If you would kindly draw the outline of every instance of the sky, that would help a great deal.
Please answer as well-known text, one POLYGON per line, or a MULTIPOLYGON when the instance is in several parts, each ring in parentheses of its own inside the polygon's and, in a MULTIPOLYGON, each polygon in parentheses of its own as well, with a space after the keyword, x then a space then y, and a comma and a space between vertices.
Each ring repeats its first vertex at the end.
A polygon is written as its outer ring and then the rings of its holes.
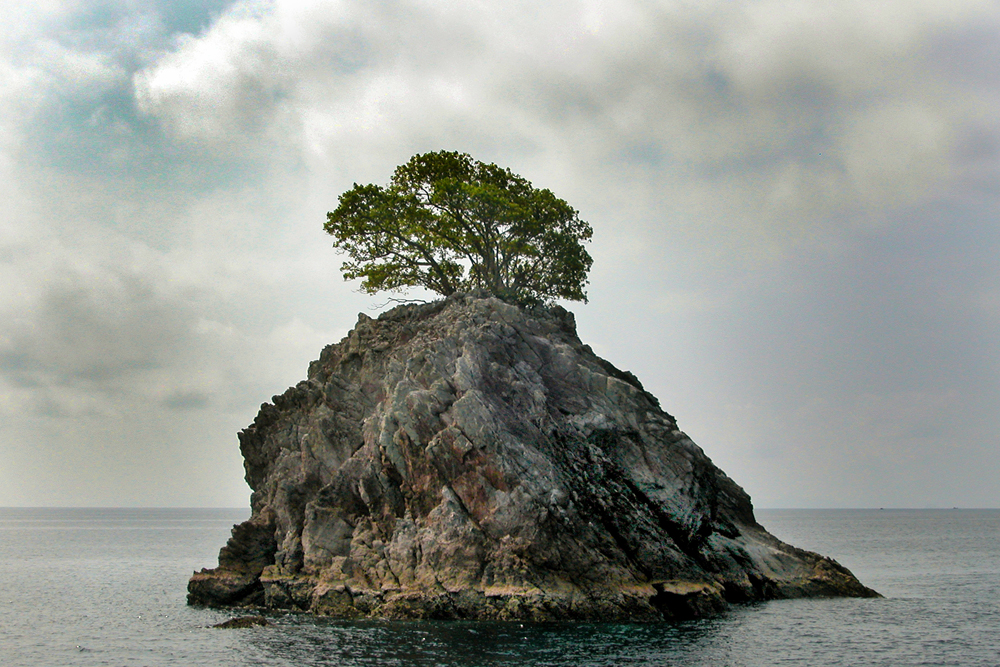
POLYGON ((237 434, 271 396, 298 382, 324 345, 341 340, 363 312, 374 317, 388 302, 341 278, 339 256, 322 230, 325 215, 354 183, 387 183, 395 167, 421 152, 453 149, 508 168, 569 202, 594 229, 588 303, 570 303, 582 340, 619 367, 633 372, 717 464, 749 492, 757 507, 1000 507, 1000 224, 1000 2, 956 0, 619 0, 481 1, 415 0, 41 0, 0 2, 0 406, 0 506, 248 506, 237 434))

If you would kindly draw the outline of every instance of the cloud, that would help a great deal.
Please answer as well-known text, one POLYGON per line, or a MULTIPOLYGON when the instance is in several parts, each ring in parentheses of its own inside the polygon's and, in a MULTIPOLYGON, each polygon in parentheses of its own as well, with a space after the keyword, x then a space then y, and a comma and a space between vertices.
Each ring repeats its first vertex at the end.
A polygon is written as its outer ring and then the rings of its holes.
POLYGON ((949 186, 956 173, 959 142, 985 106, 987 91, 974 83, 944 80, 929 64, 971 27, 997 18, 984 3, 839 3, 835 8, 818 3, 769 1, 750 3, 587 3, 530 7, 519 4, 454 6, 409 2, 375 5, 362 13, 355 4, 237 3, 202 36, 182 39, 175 50, 134 77, 141 108, 181 135, 198 139, 237 142, 269 128, 295 132, 304 154, 335 163, 360 151, 400 162, 399 142, 407 151, 438 147, 429 138, 531 163, 536 154, 572 155, 578 171, 611 161, 616 171, 631 165, 670 193, 681 216, 715 223, 727 234, 736 226, 755 227, 773 243, 792 227, 869 215, 874 209, 918 203, 949 186), (692 177, 701 182, 699 189, 686 186, 692 177))
POLYGON ((277 54, 260 19, 267 6, 262 3, 248 3, 226 13, 215 22, 210 32, 198 38, 188 34, 177 36, 176 50, 157 61, 155 78, 147 72, 136 73, 134 81, 139 109, 148 112, 155 108, 160 118, 175 135, 197 139, 220 139, 225 136, 258 130, 272 119, 276 98, 281 95, 282 85, 277 54))
MULTIPOLYGON (((6 315, 0 352, 0 368, 9 382, 26 390, 34 402, 50 413, 69 415, 92 412, 95 405, 111 406, 147 391, 156 376, 165 373, 192 343, 190 331, 193 314, 189 305, 166 287, 161 274, 156 281, 155 272, 138 268, 150 255, 136 252, 132 257, 89 253, 86 261, 74 256, 74 252, 55 244, 14 261, 25 291, 17 301, 4 303, 6 315)), ((9 416, 32 409, 30 405, 6 404, 3 411, 9 416)))
MULTIPOLYGON (((258 403, 302 378, 307 361, 353 326, 357 312, 381 301, 357 295, 342 281, 321 221, 352 182, 387 182, 393 168, 417 152, 454 148, 503 165, 568 199, 595 228, 589 305, 577 314, 585 340, 620 366, 634 369, 718 461, 765 503, 843 504, 849 492, 832 478, 866 479, 851 468, 875 458, 900 471, 886 492, 920 502, 904 481, 927 477, 918 455, 940 464, 957 446, 965 463, 990 446, 986 405, 997 396, 995 326, 999 320, 994 226, 1000 170, 999 92, 1000 12, 989 2, 640 1, 472 2, 291 0, 187 3, 145 0, 4 5, 14 19, 0 33, 0 298, 0 441, 5 457, 53 484, 20 485, 0 502, 39 497, 42 488, 73 488, 93 502, 132 502, 156 483, 155 466, 167 466, 178 479, 235 477, 227 498, 244 493, 231 433, 249 422, 258 403), (116 471, 117 501, 101 489, 101 465, 116 471), (34 450, 68 461, 57 473, 34 460, 34 450), (862 432, 879 442, 865 459, 862 445, 842 447, 862 432)), ((191 495, 178 483, 160 494, 163 503, 191 495)), ((945 495, 964 493, 954 469, 945 495)), ((997 469, 987 456, 976 470, 997 469)))
POLYGON ((173 393, 162 401, 163 405, 172 410, 179 411, 185 411, 201 409, 208 407, 210 403, 210 397, 203 393, 195 391, 173 393))

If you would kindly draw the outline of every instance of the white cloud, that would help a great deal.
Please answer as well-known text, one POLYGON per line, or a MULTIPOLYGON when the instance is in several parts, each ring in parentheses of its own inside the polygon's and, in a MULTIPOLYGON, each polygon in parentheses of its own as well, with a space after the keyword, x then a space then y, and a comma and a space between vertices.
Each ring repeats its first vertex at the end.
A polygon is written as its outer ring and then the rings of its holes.
POLYGON ((73 87, 77 89, 95 89, 99 91, 121 80, 125 74, 125 69, 115 62, 111 54, 100 52, 88 52, 69 48, 54 40, 43 40, 35 43, 36 55, 32 60, 34 66, 41 69, 60 87, 73 87))
POLYGON ((202 36, 179 35, 175 52, 167 54, 157 62, 155 73, 141 72, 133 77, 139 109, 149 112, 156 110, 169 129, 178 136, 196 139, 221 139, 228 135, 255 131, 269 122, 282 87, 276 46, 262 17, 269 16, 267 4, 254 2, 238 5, 238 10, 230 10, 217 21, 210 32, 202 36))
POLYGON ((936 38, 985 20, 996 20, 995 12, 985 3, 815 3, 809 2, 615 3, 525 5, 397 3, 360 8, 355 4, 239 3, 202 36, 183 39, 173 51, 135 77, 141 108, 186 137, 240 143, 272 129, 286 139, 295 136, 301 155, 316 168, 343 171, 352 163, 351 179, 376 178, 416 150, 461 147, 488 158, 526 165, 555 153, 574 164, 572 178, 589 177, 604 164, 611 175, 632 163, 651 181, 636 187, 634 174, 613 184, 617 188, 653 187, 669 194, 678 216, 716 226, 718 237, 732 237, 734 224, 742 228, 743 242, 780 243, 792 228, 926 200, 952 184, 957 138, 978 116, 985 92, 953 85, 927 66, 936 38))

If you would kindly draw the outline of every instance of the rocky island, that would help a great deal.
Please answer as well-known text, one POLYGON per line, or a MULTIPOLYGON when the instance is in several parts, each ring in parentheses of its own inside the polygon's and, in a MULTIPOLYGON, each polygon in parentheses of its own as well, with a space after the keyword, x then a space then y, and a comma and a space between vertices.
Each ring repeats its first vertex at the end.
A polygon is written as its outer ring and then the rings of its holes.
POLYGON ((600 358, 578 338, 573 315, 559 306, 522 308, 485 295, 455 294, 431 304, 399 306, 373 319, 363 315, 345 340, 325 348, 302 382, 263 405, 253 424, 238 434, 253 506, 251 519, 235 527, 214 568, 195 573, 188 586, 190 604, 291 609, 344 618, 417 618, 644 621, 710 616, 732 603, 807 596, 878 596, 834 560, 780 542, 756 522, 749 496, 705 455, 633 376, 600 358))

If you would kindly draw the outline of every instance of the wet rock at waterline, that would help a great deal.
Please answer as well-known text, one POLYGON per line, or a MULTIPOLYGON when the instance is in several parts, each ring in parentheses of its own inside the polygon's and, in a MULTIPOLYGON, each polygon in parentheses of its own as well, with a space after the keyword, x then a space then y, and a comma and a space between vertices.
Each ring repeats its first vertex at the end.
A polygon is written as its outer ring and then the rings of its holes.
POLYGON ((251 519, 235 528, 214 569, 197 572, 188 583, 190 604, 294 609, 345 618, 408 618, 654 620, 709 616, 731 603, 804 596, 877 596, 837 562, 778 541, 757 524, 749 497, 693 443, 632 374, 615 368, 578 339, 572 314, 560 307, 523 309, 493 298, 457 294, 432 304, 399 306, 374 319, 362 315, 345 340, 324 349, 305 380, 263 406, 252 425, 239 434, 248 482, 253 490, 251 519))
POLYGON ((243 629, 255 627, 266 627, 271 625, 264 616, 255 615, 257 616, 245 616, 233 618, 210 627, 220 629, 243 629))

